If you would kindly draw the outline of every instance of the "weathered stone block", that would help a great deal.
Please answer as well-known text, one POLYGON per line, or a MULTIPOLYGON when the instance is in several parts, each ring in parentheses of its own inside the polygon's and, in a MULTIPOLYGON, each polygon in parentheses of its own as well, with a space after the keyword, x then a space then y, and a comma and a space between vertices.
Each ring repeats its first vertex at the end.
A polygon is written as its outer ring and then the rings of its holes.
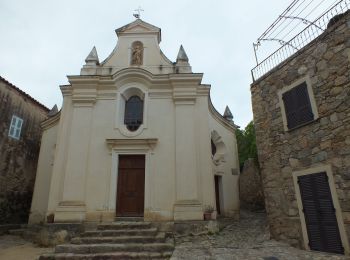
POLYGON ((348 82, 348 78, 344 76, 340 76, 336 78, 335 83, 336 86, 341 85, 347 82, 348 82))
POLYGON ((338 120, 337 113, 333 113, 330 117, 330 121, 332 122, 336 122, 338 120))
POLYGON ((316 157, 313 157, 312 162, 314 163, 323 161, 327 159, 327 153, 326 151, 322 151, 318 153, 314 156, 316 157))
POLYGON ((300 161, 298 159, 290 158, 289 157, 289 162, 291 167, 295 168, 300 166, 300 161))

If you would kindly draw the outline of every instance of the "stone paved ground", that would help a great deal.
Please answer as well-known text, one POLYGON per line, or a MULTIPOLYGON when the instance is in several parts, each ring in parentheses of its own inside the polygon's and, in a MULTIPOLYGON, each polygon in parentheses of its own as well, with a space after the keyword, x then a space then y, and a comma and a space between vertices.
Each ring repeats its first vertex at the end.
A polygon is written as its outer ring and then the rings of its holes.
POLYGON ((0 260, 33 260, 38 258, 38 256, 44 253, 52 252, 54 248, 41 248, 29 242, 24 240, 18 236, 6 235, 2 235, 4 236, 0 236, 0 260))
POLYGON ((176 246, 171 260, 186 259, 209 259, 260 260, 307 260, 305 259, 313 260, 326 259, 337 260, 350 259, 350 257, 300 250, 292 247, 286 244, 268 239, 270 238, 266 223, 266 215, 263 213, 258 213, 242 212, 240 222, 234 222, 225 228, 218 234, 210 236, 207 235, 203 236, 176 238, 176 246))
MULTIPOLYGON (((261 213, 256 213, 242 212, 240 221, 232 223, 224 229, 218 234, 210 236, 189 236, 176 239, 176 247, 171 260, 188 259, 194 260, 197 259, 208 259, 257 260, 319 260, 324 259, 337 260, 350 259, 350 257, 313 252, 296 249, 286 244, 269 239, 269 233, 266 227, 266 221, 265 214, 261 213)), ((40 254, 53 251, 53 248, 40 248, 16 236, 5 235, 7 236, 0 236, 0 260, 35 260, 40 254)))

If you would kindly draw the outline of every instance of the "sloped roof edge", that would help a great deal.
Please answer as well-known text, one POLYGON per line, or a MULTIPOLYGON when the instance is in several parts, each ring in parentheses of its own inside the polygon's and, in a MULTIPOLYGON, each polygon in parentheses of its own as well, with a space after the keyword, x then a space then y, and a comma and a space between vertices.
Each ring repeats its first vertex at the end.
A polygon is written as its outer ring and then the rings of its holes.
POLYGON ((51 110, 44 105, 35 99, 25 92, 20 89, 10 82, 1 76, 0 75, 0 80, 6 84, 11 87, 15 90, 20 94, 29 99, 36 105, 40 107, 48 112, 51 110))
POLYGON ((158 32, 158 40, 160 43, 161 39, 161 28, 158 27, 144 21, 140 19, 136 19, 136 20, 123 26, 116 29, 115 31, 118 36, 126 30, 131 27, 138 24, 142 24, 148 27, 153 29, 153 30, 158 32))

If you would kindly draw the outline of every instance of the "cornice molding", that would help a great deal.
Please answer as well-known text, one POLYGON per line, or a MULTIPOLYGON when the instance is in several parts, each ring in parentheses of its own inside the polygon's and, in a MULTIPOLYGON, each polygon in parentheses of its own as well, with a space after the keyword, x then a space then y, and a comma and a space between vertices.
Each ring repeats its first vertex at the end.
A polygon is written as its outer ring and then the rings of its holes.
POLYGON ((104 75, 75 75, 67 76, 69 81, 71 85, 111 85, 118 81, 121 81, 127 78, 134 78, 143 79, 147 81, 151 84, 170 84, 168 83, 179 85, 200 85, 204 73, 190 73, 168 74, 161 74, 155 75, 148 71, 141 68, 135 68, 131 67, 120 70, 113 74, 108 76, 104 75))
POLYGON ((63 96, 68 96, 72 95, 72 89, 71 85, 61 85, 60 88, 63 96))
POLYGON ((54 115, 55 116, 50 117, 42 122, 41 121, 40 127, 41 125, 42 130, 46 130, 58 124, 60 119, 61 113, 61 111, 60 111, 54 115))
POLYGON ((110 149, 116 149, 120 150, 124 149, 128 150, 133 149, 147 148, 153 150, 158 141, 158 138, 144 138, 142 139, 106 139, 106 143, 110 149))
POLYGON ((236 125, 232 124, 224 118, 223 117, 215 108, 212 103, 210 96, 209 94, 208 99, 208 104, 209 110, 214 119, 226 128, 232 132, 235 133, 235 131, 237 127, 236 125))
POLYGON ((168 73, 170 82, 174 85, 180 85, 184 86, 189 85, 193 85, 197 86, 200 85, 203 77, 203 73, 181 73, 179 74, 169 74, 168 73))
POLYGON ((96 85, 99 83, 101 76, 97 75, 68 75, 67 77, 70 84, 73 85, 82 85, 83 83, 84 87, 86 85, 96 85))
POLYGON ((197 96, 197 87, 195 86, 186 86, 188 87, 180 86, 174 86, 173 93, 173 99, 175 102, 175 104, 180 104, 184 101, 190 101, 194 104, 195 101, 197 96))
POLYGON ((95 75, 91 76, 87 75, 67 76, 71 85, 60 86, 63 96, 72 96, 72 100, 75 106, 90 106, 94 104, 97 99, 112 99, 118 87, 126 84, 130 82, 139 82, 151 89, 156 90, 152 98, 172 98, 177 101, 190 101, 194 102, 197 96, 204 96, 209 94, 210 86, 201 84, 203 74, 201 73, 162 74, 156 75, 144 69, 131 67, 123 69, 109 76, 95 75), (99 92, 103 90, 103 94, 99 92))

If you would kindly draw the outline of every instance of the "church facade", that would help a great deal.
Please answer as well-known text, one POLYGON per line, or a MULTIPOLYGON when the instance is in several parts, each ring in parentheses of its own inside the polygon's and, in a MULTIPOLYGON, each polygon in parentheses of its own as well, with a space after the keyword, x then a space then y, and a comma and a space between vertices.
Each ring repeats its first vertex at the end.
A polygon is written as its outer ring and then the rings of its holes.
POLYGON ((60 86, 63 97, 62 110, 42 123, 43 133, 34 192, 29 223, 57 222, 112 221, 117 217, 142 217, 148 221, 202 220, 204 211, 214 209, 212 217, 222 216, 237 217, 239 213, 239 192, 238 188, 239 168, 235 131, 236 127, 232 120, 232 115, 227 107, 224 117, 216 111, 210 100, 210 86, 201 83, 203 73, 193 73, 186 54, 181 45, 176 62, 171 62, 160 50, 161 33, 160 29, 137 18, 135 21, 116 30, 118 41, 114 51, 100 64, 95 47, 89 54, 80 74, 75 76, 68 76, 69 85, 60 86))

